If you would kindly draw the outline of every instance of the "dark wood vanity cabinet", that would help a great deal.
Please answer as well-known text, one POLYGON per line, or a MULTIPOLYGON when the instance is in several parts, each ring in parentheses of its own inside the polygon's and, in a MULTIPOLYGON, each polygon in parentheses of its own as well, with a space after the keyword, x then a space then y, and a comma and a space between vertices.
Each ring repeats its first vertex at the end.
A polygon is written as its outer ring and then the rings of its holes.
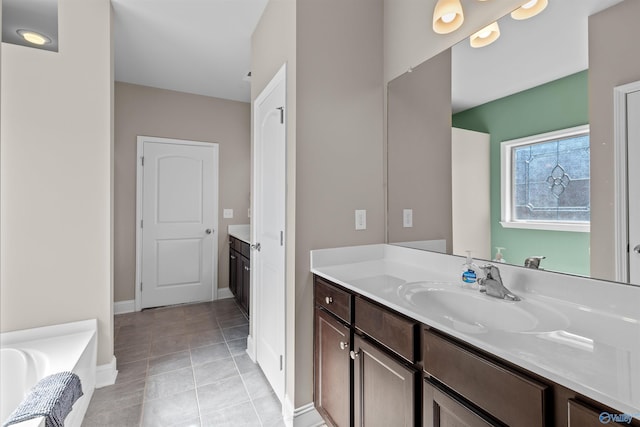
POLYGON ((249 314, 250 288, 250 245, 246 242, 229 235, 229 290, 233 293, 242 309, 247 315, 249 314))
MULTIPOLYGON (((399 426, 450 427, 510 426, 517 427, 580 427, 601 426, 600 415, 605 412, 615 415, 619 413, 560 385, 405 316, 386 307, 314 275, 315 325, 315 359, 314 374, 316 407, 329 425, 341 427, 399 426)), ((638 427, 640 422, 634 419, 629 424, 638 427)), ((608 425, 630 425, 616 424, 612 418, 608 425)))
POLYGON ((352 420, 351 412, 352 394, 352 362, 350 357, 353 333, 351 329, 352 298, 351 294, 318 277, 314 277, 314 304, 315 308, 314 337, 314 400, 317 409, 329 425, 337 427, 350 427, 352 420))
POLYGON ((390 426, 407 427, 416 427, 416 396, 415 389, 418 378, 418 371, 400 360, 384 351, 378 346, 361 337, 356 335, 354 339, 354 404, 354 426, 386 427, 390 426))
POLYGON ((351 348, 350 330, 348 326, 336 319, 323 309, 316 309, 315 324, 315 399, 317 409, 332 426, 349 426, 351 417, 351 381, 351 366, 349 353, 351 348))

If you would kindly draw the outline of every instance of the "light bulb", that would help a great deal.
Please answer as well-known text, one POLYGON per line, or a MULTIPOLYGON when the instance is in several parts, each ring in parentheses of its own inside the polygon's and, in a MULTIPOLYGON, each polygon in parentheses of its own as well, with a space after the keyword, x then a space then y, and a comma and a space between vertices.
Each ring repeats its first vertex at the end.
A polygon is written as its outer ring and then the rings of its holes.
POLYGON ((16 31, 22 38, 31 43, 37 45, 43 45, 51 43, 51 39, 43 35, 36 32, 22 29, 16 31))
POLYGON ((525 4, 521 6, 524 9, 529 9, 533 7, 537 4, 538 0, 531 0, 525 4))
POLYGON ((455 19, 456 15, 455 13, 449 13, 442 16, 441 19, 444 23, 450 23, 455 19))

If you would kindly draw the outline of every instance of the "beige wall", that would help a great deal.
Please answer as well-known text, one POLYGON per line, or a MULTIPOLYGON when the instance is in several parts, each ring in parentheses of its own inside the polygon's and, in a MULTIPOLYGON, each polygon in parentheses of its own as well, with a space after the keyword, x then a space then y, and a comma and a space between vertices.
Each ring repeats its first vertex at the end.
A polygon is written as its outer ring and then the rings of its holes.
POLYGON ((640 1, 634 0, 625 1, 589 18, 589 106, 591 142, 591 246, 591 276, 613 280, 615 276, 614 251, 614 144, 613 87, 640 80, 640 57, 637 53, 640 36, 640 28, 637 24, 637 19, 640 15, 640 1))
POLYGON ((296 249, 296 407, 312 401, 313 369, 313 323, 312 276, 309 270, 309 251, 313 249, 384 242, 385 227, 383 179, 383 0, 357 0, 346 2, 342 0, 298 0, 297 100, 296 249), (367 209, 367 230, 355 231, 354 214, 355 209, 367 209))
POLYGON ((135 291, 136 164, 137 136, 142 135, 219 143, 219 216, 218 288, 228 287, 228 238, 227 227, 231 224, 248 224, 250 165, 250 104, 118 82, 115 85, 115 226, 114 291, 115 301, 133 300, 135 291), (234 209, 234 219, 224 219, 222 213, 224 208, 234 209))
POLYGON ((388 178, 388 242, 397 242, 436 239, 447 239, 447 253, 452 252, 451 148, 451 51, 449 49, 420 65, 410 73, 405 74, 389 83, 388 88, 387 156, 388 178), (413 228, 403 228, 403 209, 413 209, 413 228))
POLYGON ((110 363, 113 354, 111 247, 112 243, 111 225, 112 91, 111 32, 111 8, 109 0, 59 0, 60 51, 56 53, 7 44, 2 45, 1 72, 1 265, 1 331, 9 331, 92 318, 98 318, 98 364, 110 363))
MULTIPOLYGON (((295 271, 296 247, 296 91, 296 0, 270 0, 252 36, 251 78, 251 99, 255 100, 279 69, 285 64, 287 68, 286 99, 286 152, 287 159, 286 224, 285 228, 286 250, 286 323, 285 388, 286 398, 292 405, 295 394, 295 384, 296 366, 295 359, 296 311, 295 296, 296 292, 295 271)), ((256 330, 251 317, 251 331, 256 330)))
POLYGON ((287 140, 287 295, 287 374, 286 393, 294 406, 299 407, 313 401, 313 324, 312 277, 309 271, 309 253, 310 249, 384 242, 383 139, 383 108, 382 1, 359 0, 355 1, 271 0, 253 36, 252 79, 252 100, 256 97, 283 63, 287 63, 288 76, 287 89, 288 119, 287 140), (354 209, 367 209, 367 231, 354 231, 354 209))

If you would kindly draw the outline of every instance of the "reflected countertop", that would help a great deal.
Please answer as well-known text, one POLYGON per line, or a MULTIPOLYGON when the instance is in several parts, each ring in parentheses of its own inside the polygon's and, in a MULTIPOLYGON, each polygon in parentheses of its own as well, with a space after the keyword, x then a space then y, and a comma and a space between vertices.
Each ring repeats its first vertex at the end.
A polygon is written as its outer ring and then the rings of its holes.
MULTIPOLYGON (((586 278, 535 271, 507 265, 499 266, 506 287, 522 298, 522 302, 508 302, 489 297, 476 290, 463 288, 459 276, 464 258, 389 245, 368 245, 353 247, 311 251, 311 271, 316 274, 421 322, 604 404, 640 419, 640 287, 618 284, 586 278), (486 324, 450 321, 458 311, 463 319, 469 319, 469 310, 474 310, 478 303, 507 305, 521 311, 531 310, 533 317, 546 313, 555 313, 561 321, 553 327, 518 330, 498 323, 501 319, 494 318, 486 324), (407 288, 426 281, 432 283, 437 292, 450 294, 454 305, 438 306, 436 311, 451 310, 452 316, 437 315, 425 306, 426 299, 414 300, 408 297, 407 288)), ((543 324, 549 319, 541 319, 543 324)))

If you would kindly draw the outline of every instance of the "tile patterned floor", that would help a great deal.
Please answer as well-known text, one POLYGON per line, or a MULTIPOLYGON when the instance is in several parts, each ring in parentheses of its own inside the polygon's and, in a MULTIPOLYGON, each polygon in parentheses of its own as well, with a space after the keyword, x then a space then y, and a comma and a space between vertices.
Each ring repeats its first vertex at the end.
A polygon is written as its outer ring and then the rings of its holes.
POLYGON ((243 426, 270 427, 283 426, 280 404, 259 367, 251 361, 245 351, 249 323, 232 298, 206 303, 168 307, 115 316, 115 350, 119 374, 114 385, 95 390, 83 423, 84 427, 111 426, 117 427, 140 426, 164 427, 169 426, 243 426))

